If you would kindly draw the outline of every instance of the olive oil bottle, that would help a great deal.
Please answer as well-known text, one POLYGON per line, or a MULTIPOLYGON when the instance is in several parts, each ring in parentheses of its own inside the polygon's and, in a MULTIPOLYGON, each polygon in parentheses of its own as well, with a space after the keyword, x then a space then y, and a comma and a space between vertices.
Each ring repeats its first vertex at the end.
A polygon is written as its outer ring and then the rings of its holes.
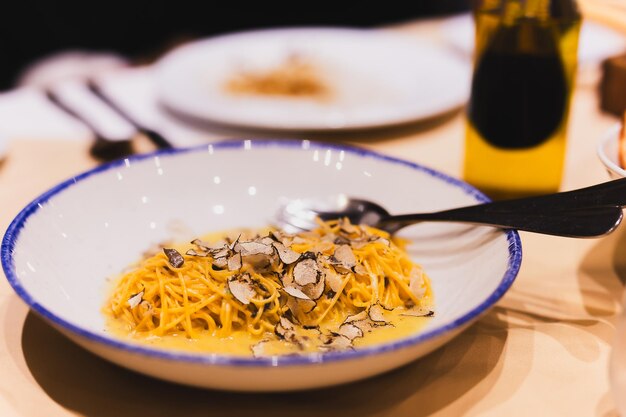
POLYGON ((467 112, 464 179, 495 198, 537 194, 556 191, 560 185, 564 162, 569 105, 575 75, 580 16, 572 0, 485 0, 475 13, 476 31, 476 49, 470 102, 467 112))

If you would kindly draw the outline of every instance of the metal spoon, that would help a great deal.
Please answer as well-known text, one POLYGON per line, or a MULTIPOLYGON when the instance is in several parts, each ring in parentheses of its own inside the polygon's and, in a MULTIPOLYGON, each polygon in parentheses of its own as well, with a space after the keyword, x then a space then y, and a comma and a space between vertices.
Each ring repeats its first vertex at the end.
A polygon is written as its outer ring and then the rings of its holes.
POLYGON ((339 196, 326 201, 294 200, 283 206, 276 217, 277 226, 289 231, 308 230, 316 227, 315 218, 319 217, 324 220, 347 217, 354 223, 367 224, 394 233, 404 227, 423 221, 442 221, 472 223, 552 235, 571 237, 598 237, 612 232, 622 220, 622 208, 626 203, 626 178, 578 190, 527 198, 487 203, 431 213, 421 213, 392 216, 386 209, 370 201, 339 196))
POLYGON ((95 140, 90 147, 89 152, 95 159, 106 162, 125 157, 134 153, 132 142, 130 138, 119 139, 111 138, 106 135, 85 116, 65 103, 59 95, 50 89, 45 89, 44 94, 48 101, 53 104, 59 109, 63 111, 80 122, 92 132, 95 140))

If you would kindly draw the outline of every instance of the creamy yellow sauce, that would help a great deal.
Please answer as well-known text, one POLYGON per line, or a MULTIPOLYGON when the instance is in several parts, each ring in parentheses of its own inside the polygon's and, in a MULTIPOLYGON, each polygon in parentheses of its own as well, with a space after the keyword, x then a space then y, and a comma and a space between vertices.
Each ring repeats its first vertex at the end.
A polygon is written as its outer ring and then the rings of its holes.
MULTIPOLYGON (((198 353, 208 353, 225 354, 241 356, 252 356, 252 346, 264 340, 269 340, 264 349, 264 355, 283 355, 297 353, 311 353, 319 351, 319 345, 311 344, 303 346, 297 346, 278 337, 275 333, 267 332, 261 336, 255 336, 244 330, 235 330, 227 336, 219 335, 219 330, 212 333, 208 331, 201 332, 193 339, 184 334, 170 334, 162 336, 148 335, 136 332, 125 321, 106 315, 106 330, 113 335, 124 340, 158 349, 184 351, 198 353)), ((389 325, 377 327, 352 341, 352 346, 356 348, 382 344, 401 339, 414 335, 423 329, 431 318, 407 315, 405 308, 399 307, 392 310, 384 310, 383 314, 389 325)), ((227 236, 234 239, 243 234, 255 233, 268 233, 269 228, 251 231, 243 230, 233 230, 225 232, 207 234, 199 238, 208 243, 214 243, 222 240, 227 236)), ((322 333, 336 332, 344 319, 326 320, 320 324, 319 329, 322 333)), ((167 246, 183 253, 194 246, 192 244, 167 244, 167 246)), ((111 291, 115 284, 122 276, 112 281, 111 291)), ((154 248, 154 253, 161 250, 154 248)))
MULTIPOLYGON (((160 349, 177 350, 200 353, 207 353, 228 354, 242 356, 248 356, 252 355, 251 346, 266 338, 271 338, 272 342, 266 350, 267 354, 282 355, 297 352, 316 352, 315 348, 311 347, 300 350, 296 350, 293 344, 280 340, 273 334, 269 333, 261 338, 252 335, 244 331, 236 331, 226 337, 206 332, 201 334, 195 339, 188 338, 184 335, 146 336, 134 333, 118 320, 110 319, 107 324, 107 329, 116 336, 130 341, 160 349)), ((361 337, 354 340, 353 345, 357 348, 386 343, 408 337, 420 331, 429 321, 429 317, 404 316, 402 310, 384 312, 385 318, 389 320, 392 325, 377 328, 361 337)), ((337 329, 342 322, 327 322, 320 326, 320 330, 337 329)))

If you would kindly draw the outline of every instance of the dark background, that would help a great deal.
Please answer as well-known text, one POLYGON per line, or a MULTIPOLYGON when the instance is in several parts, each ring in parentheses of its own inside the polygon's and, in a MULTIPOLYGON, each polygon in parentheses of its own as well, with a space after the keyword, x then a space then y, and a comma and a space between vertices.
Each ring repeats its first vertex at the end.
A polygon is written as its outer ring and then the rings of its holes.
POLYGON ((0 13, 0 90, 11 88, 22 69, 33 61, 64 50, 83 50, 117 52, 136 62, 149 62, 169 48, 186 40, 240 30, 286 26, 343 26, 366 27, 396 23, 431 16, 459 13, 469 9, 469 0, 418 0, 399 2, 353 2, 339 1, 324 3, 305 1, 277 4, 269 2, 213 1, 199 1, 155 0, 150 2, 129 0, 122 4, 104 1, 67 2, 54 0, 21 1, 10 4, 10 9, 0 13))

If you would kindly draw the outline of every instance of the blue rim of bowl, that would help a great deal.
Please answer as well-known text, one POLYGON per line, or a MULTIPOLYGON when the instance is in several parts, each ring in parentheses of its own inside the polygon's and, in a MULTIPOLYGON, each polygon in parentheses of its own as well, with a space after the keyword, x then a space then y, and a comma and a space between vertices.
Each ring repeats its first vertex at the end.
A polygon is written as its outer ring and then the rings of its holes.
POLYGON ((457 187, 479 202, 489 202, 489 198, 472 186, 466 183, 435 170, 415 163, 352 146, 322 143, 305 140, 259 140, 223 141, 195 147, 161 150, 147 154, 138 155, 104 164, 73 177, 53 187, 36 198, 23 209, 10 224, 3 238, 0 248, 0 259, 8 281, 15 291, 31 309, 55 325, 87 340, 132 353, 165 360, 189 362, 207 365, 272 367, 277 366, 298 366, 348 360, 399 350, 430 340, 470 323, 485 312, 501 298, 513 283, 520 269, 522 258, 521 239, 515 230, 505 230, 509 253, 507 269, 498 286, 485 300, 464 315, 445 325, 421 332, 413 336, 389 343, 354 350, 292 356, 277 356, 265 358, 257 358, 218 354, 196 354, 155 349, 104 336, 76 325, 56 315, 32 297, 19 281, 14 267, 13 252, 21 231, 29 217, 36 213, 43 204, 64 190, 94 175, 105 172, 125 164, 129 161, 140 161, 158 156, 176 155, 205 150, 270 147, 333 150, 343 151, 359 156, 405 166, 427 174, 446 183, 457 187))

